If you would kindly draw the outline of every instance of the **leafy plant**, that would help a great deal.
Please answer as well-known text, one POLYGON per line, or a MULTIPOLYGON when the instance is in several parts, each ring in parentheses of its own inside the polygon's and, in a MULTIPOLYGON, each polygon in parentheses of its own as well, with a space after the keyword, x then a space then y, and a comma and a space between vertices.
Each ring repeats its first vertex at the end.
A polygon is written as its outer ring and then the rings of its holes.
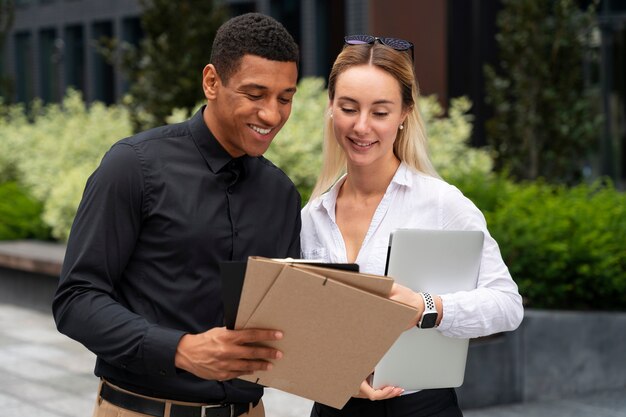
POLYGON ((467 197, 484 213, 492 212, 497 210, 508 199, 509 195, 515 192, 519 186, 504 174, 484 173, 477 170, 468 172, 464 175, 455 175, 451 183, 458 187, 463 193, 467 197))
POLYGON ((515 179, 535 179, 543 176, 547 181, 574 184, 582 178, 582 168, 597 139, 601 117, 594 105, 594 92, 586 88, 583 77, 583 64, 585 57, 591 53, 591 34, 598 29, 595 14, 596 0, 583 12, 574 0, 502 0, 503 8, 496 19, 499 32, 496 36, 500 61, 498 67, 486 66, 487 102, 493 107, 494 117, 487 122, 488 139, 496 152, 496 170, 508 170, 515 179))
MULTIPOLYGON (((582 184, 572 188, 547 184, 541 181, 517 184, 501 177, 492 177, 485 186, 494 196, 475 200, 485 214, 491 233, 498 242, 505 260, 528 306, 536 308, 581 310, 588 309, 611 310, 626 310, 626 196, 615 189, 611 183, 582 184)), ((464 190, 466 194, 472 198, 473 191, 464 190)))
POLYGON ((42 204, 35 199, 24 189, 14 182, 0 183, 0 240, 35 239, 46 240, 50 238, 50 230, 44 223, 41 218, 42 210, 42 204))
POLYGON ((122 106, 113 106, 107 107, 101 103, 94 103, 87 107, 78 92, 69 90, 62 103, 44 105, 36 101, 32 103, 30 113, 26 114, 23 107, 18 105, 9 106, 5 120, 9 123, 0 123, 0 181, 16 180, 26 188, 36 200, 43 204, 42 217, 51 228, 53 237, 60 240, 66 239, 87 178, 96 167, 104 154, 114 142, 131 134, 131 127, 128 113, 122 106))
MULTIPOLYGON (((463 191, 481 209, 528 306, 539 308, 625 310, 626 303, 626 196, 616 190, 611 183, 597 183, 568 188, 540 181, 516 183, 506 176, 490 174, 489 154, 482 150, 471 149, 466 145, 471 129, 471 120, 467 113, 470 103, 464 100, 453 101, 446 118, 433 97, 427 97, 420 103, 431 139, 431 152, 440 172, 463 191)), ((51 234, 57 241, 66 239, 87 178, 97 166, 102 156, 115 141, 131 134, 130 116, 122 106, 105 106, 96 102, 87 108, 78 93, 70 90, 61 105, 32 102, 27 113, 22 105, 3 106, 0 112, 0 239, 29 238, 47 239, 51 234)), ((266 154, 293 179, 306 201, 321 163, 322 119, 327 103, 327 96, 322 79, 304 79, 300 82, 291 117, 266 154)), ((184 120, 191 113, 181 108, 167 118, 172 122, 184 120)))
POLYGON ((276 137, 265 155, 271 161, 285 171, 295 184, 302 196, 303 202, 308 201, 321 166, 322 147, 324 126, 323 117, 328 101, 328 96, 324 84, 324 80, 320 78, 304 78, 299 83, 296 95, 294 99, 291 115, 288 121, 276 137))
POLYGON ((138 46, 118 42, 110 39, 105 42, 102 49, 109 61, 115 61, 118 54, 121 55, 122 66, 127 73, 130 83, 130 94, 125 101, 131 111, 134 131, 138 131, 164 124, 174 108, 183 108, 192 109, 203 96, 201 85, 202 70, 209 61, 213 39, 218 28, 226 18, 226 9, 217 2, 202 0, 139 0, 142 7, 141 24, 144 35, 138 46))
POLYGON ((0 183, 17 180, 18 179, 17 166, 17 162, 20 157, 20 153, 22 149, 19 132, 22 127, 28 123, 24 106, 20 104, 7 105, 0 102, 0 183))
POLYGON ((487 150, 468 146, 472 131, 472 116, 469 112, 472 104, 466 96, 451 99, 447 115, 435 96, 422 97, 419 104, 426 127, 429 140, 430 154, 433 164, 441 176, 449 181, 464 178, 470 175, 482 176, 487 175, 492 171, 493 162, 490 154, 487 150))

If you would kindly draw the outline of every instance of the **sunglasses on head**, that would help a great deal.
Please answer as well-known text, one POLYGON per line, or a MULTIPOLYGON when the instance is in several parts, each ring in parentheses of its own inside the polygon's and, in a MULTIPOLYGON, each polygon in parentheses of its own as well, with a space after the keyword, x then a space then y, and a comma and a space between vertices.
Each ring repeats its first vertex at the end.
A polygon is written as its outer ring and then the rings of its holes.
POLYGON ((346 45, 354 45, 373 44, 377 41, 386 46, 398 51, 403 51, 410 50, 412 62, 414 59, 414 46, 412 42, 405 40, 396 38, 384 37, 377 37, 369 35, 350 35, 344 37, 344 41, 346 45))

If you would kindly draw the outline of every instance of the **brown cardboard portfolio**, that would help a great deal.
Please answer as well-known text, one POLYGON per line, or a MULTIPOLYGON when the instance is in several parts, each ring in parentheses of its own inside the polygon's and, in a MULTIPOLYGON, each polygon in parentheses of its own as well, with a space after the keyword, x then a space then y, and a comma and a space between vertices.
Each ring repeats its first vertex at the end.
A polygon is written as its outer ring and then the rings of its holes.
POLYGON ((326 277, 361 289, 384 297, 388 297, 391 291, 394 280, 389 277, 362 273, 358 273, 302 264, 295 264, 294 267, 318 273, 326 277))
POLYGON ((236 328, 264 328, 281 330, 285 334, 282 340, 266 344, 283 351, 283 358, 275 361, 271 371, 259 371, 242 379, 278 389, 337 408, 342 408, 351 396, 357 393, 361 382, 370 374, 380 359, 404 330, 416 313, 413 308, 390 300, 381 294, 387 295, 393 282, 387 277, 381 277, 373 286, 376 276, 351 272, 340 273, 323 268, 281 263, 263 258, 249 258, 237 318, 236 328), (330 276, 349 282, 353 285, 340 282, 330 276), (359 287, 362 283, 365 289, 359 287))
POLYGON ((254 257, 250 257, 248 261, 243 285, 241 293, 239 307, 237 313, 235 328, 240 329, 245 328, 245 325, 253 311, 264 297, 278 275, 287 264, 278 262, 266 258, 254 257))

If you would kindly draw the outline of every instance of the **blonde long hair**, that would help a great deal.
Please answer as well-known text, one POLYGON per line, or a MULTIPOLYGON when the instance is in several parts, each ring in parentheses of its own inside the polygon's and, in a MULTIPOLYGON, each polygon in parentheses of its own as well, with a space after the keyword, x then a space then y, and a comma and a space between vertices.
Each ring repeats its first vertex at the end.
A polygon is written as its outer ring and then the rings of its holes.
MULTIPOLYGON (((334 100, 337 78, 345 71, 355 66, 366 65, 373 65, 385 71, 391 75, 400 83, 403 109, 408 111, 403 130, 398 130, 394 146, 394 153, 397 157, 415 170, 434 177, 439 177, 429 158, 426 130, 418 106, 418 86, 409 54, 404 51, 398 51, 379 43, 359 45, 346 45, 334 62, 329 78, 328 91, 330 102, 334 100)), ((328 190, 346 170, 346 157, 344 151, 338 144, 334 133, 332 119, 327 111, 325 118, 322 167, 312 194, 311 199, 315 198, 328 190)))

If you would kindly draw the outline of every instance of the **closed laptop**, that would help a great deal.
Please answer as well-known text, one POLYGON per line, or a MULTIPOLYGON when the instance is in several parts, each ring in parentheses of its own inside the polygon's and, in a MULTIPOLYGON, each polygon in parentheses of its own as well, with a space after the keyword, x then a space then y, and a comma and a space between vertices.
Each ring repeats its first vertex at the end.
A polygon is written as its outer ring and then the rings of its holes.
MULTIPOLYGON (((391 234, 387 262, 387 275, 391 277, 398 283, 414 290, 438 295, 460 291, 468 291, 476 288, 482 253, 484 234, 480 231, 466 231, 410 229, 398 229, 391 234)), ((420 329, 416 327, 404 332, 376 366, 371 384, 376 388, 386 385, 397 386, 408 390, 457 387, 463 384, 469 339, 445 337, 436 329, 420 329)))

